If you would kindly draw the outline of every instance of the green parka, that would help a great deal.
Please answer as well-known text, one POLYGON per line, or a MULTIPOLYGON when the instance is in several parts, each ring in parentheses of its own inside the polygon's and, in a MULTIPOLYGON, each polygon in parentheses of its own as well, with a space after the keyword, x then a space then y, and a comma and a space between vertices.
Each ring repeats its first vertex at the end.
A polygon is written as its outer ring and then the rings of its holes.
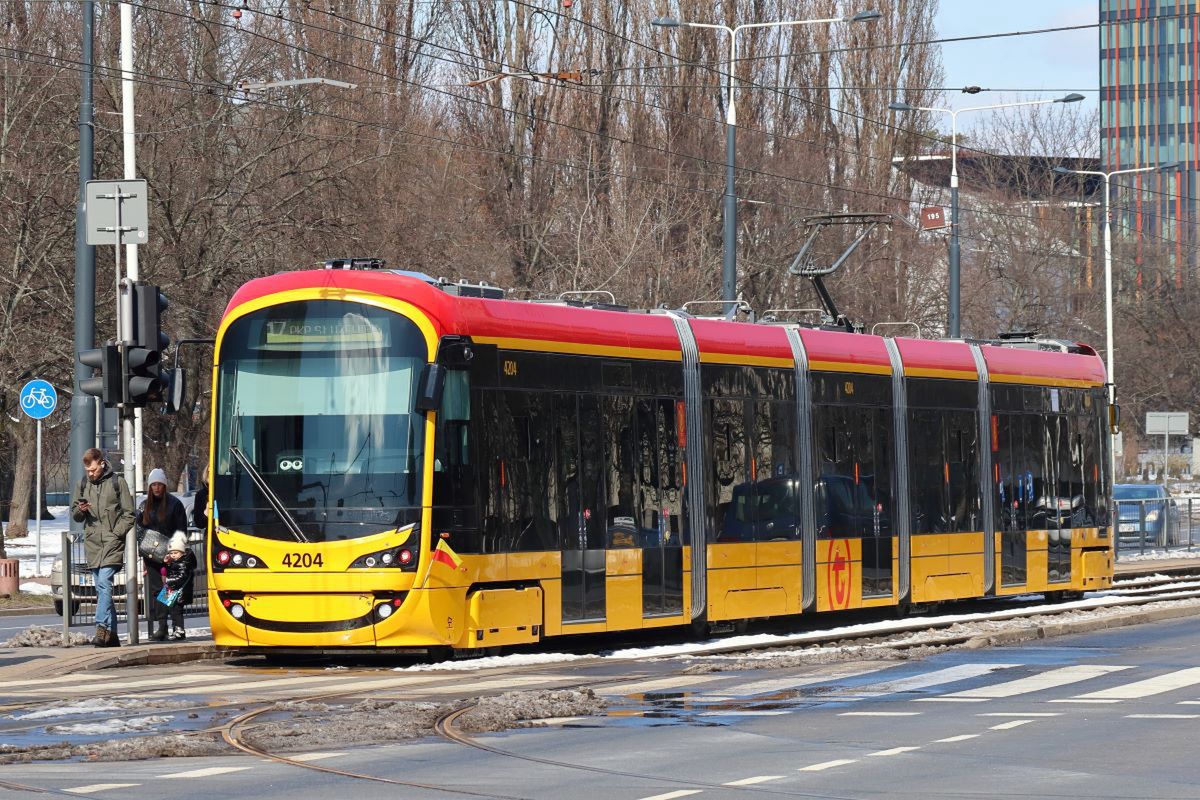
POLYGON ((96 482, 85 478, 77 489, 71 506, 73 520, 84 524, 85 559, 89 568, 96 569, 106 566, 121 567, 124 562, 125 535, 135 522, 135 511, 132 497, 125 480, 108 468, 96 482), (78 507, 82 499, 90 502, 90 511, 84 512, 78 507))

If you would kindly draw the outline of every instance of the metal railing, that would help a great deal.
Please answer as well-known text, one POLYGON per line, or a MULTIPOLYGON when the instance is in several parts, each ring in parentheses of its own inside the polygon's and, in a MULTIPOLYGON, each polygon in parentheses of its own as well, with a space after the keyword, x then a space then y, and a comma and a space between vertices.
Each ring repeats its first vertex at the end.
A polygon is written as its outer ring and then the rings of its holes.
MULTIPOLYGON (((70 591, 71 602, 69 609, 65 600, 65 592, 55 592, 55 597, 63 598, 63 613, 70 616, 70 625, 95 625, 96 595, 91 570, 87 567, 82 536, 71 540, 71 549, 69 561, 71 574, 70 591)), ((193 601, 184 607, 185 617, 207 616, 207 564, 205 534, 200 529, 188 528, 189 548, 196 557, 197 565, 193 578, 193 601)), ((120 572, 114 582, 113 593, 119 622, 127 622, 126 609, 126 584, 124 573, 120 572)), ((144 620, 154 598, 150 597, 144 578, 139 577, 139 587, 143 595, 140 606, 139 619, 144 620)), ((140 557, 136 568, 141 569, 142 565, 140 557)))
POLYGON ((1200 544, 1200 498, 1152 498, 1147 499, 1115 501, 1114 531, 1117 556, 1151 553, 1188 552, 1200 544))

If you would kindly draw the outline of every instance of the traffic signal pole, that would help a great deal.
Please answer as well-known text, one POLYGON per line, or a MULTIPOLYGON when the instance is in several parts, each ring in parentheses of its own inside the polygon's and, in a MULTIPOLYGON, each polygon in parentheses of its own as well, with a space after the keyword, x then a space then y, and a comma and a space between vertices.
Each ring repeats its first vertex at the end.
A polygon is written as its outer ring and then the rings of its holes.
MULTIPOLYGON (((79 134, 79 179, 76 215, 74 311, 74 346, 77 353, 90 350, 95 344, 96 276, 94 246, 88 244, 84 211, 87 182, 93 178, 93 46, 94 0, 85 0, 81 3, 82 23, 82 82, 78 124, 79 134)), ((99 400, 92 400, 80 388, 80 382, 93 376, 91 368, 76 360, 75 367, 75 390, 72 394, 70 414, 71 418, 69 467, 69 478, 72 491, 79 486, 84 477, 82 458, 85 451, 93 446, 96 436, 95 409, 100 406, 99 400)), ((71 518, 69 526, 72 533, 81 534, 83 524, 71 518)), ((64 624, 69 624, 69 605, 64 607, 64 624)), ((64 586, 69 586, 69 580, 64 580, 64 586)))

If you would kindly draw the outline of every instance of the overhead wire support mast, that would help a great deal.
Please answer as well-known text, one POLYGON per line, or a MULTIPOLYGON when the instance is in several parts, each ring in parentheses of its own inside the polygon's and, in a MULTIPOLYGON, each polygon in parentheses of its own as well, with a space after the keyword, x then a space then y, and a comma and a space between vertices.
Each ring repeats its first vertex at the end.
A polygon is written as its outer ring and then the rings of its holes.
POLYGON ((838 270, 871 232, 881 225, 892 225, 892 215, 875 213, 846 213, 813 216, 805 218, 804 222, 808 237, 788 268, 790 274, 808 278, 812 283, 817 293, 829 324, 852 333, 862 331, 862 326, 853 322, 838 310, 823 281, 823 277, 838 270), (823 267, 816 265, 810 253, 817 238, 824 229, 832 225, 852 225, 864 226, 856 238, 831 265, 823 267))

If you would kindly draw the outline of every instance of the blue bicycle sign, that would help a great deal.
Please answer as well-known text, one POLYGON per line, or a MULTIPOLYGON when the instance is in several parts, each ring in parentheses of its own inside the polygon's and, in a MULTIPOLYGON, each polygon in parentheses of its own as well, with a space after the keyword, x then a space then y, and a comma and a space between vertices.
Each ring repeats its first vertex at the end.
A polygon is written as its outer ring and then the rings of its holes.
POLYGON ((45 380, 37 379, 28 382, 20 391, 20 405, 25 414, 33 419, 38 420, 48 417, 55 409, 57 402, 57 393, 53 386, 45 380))

